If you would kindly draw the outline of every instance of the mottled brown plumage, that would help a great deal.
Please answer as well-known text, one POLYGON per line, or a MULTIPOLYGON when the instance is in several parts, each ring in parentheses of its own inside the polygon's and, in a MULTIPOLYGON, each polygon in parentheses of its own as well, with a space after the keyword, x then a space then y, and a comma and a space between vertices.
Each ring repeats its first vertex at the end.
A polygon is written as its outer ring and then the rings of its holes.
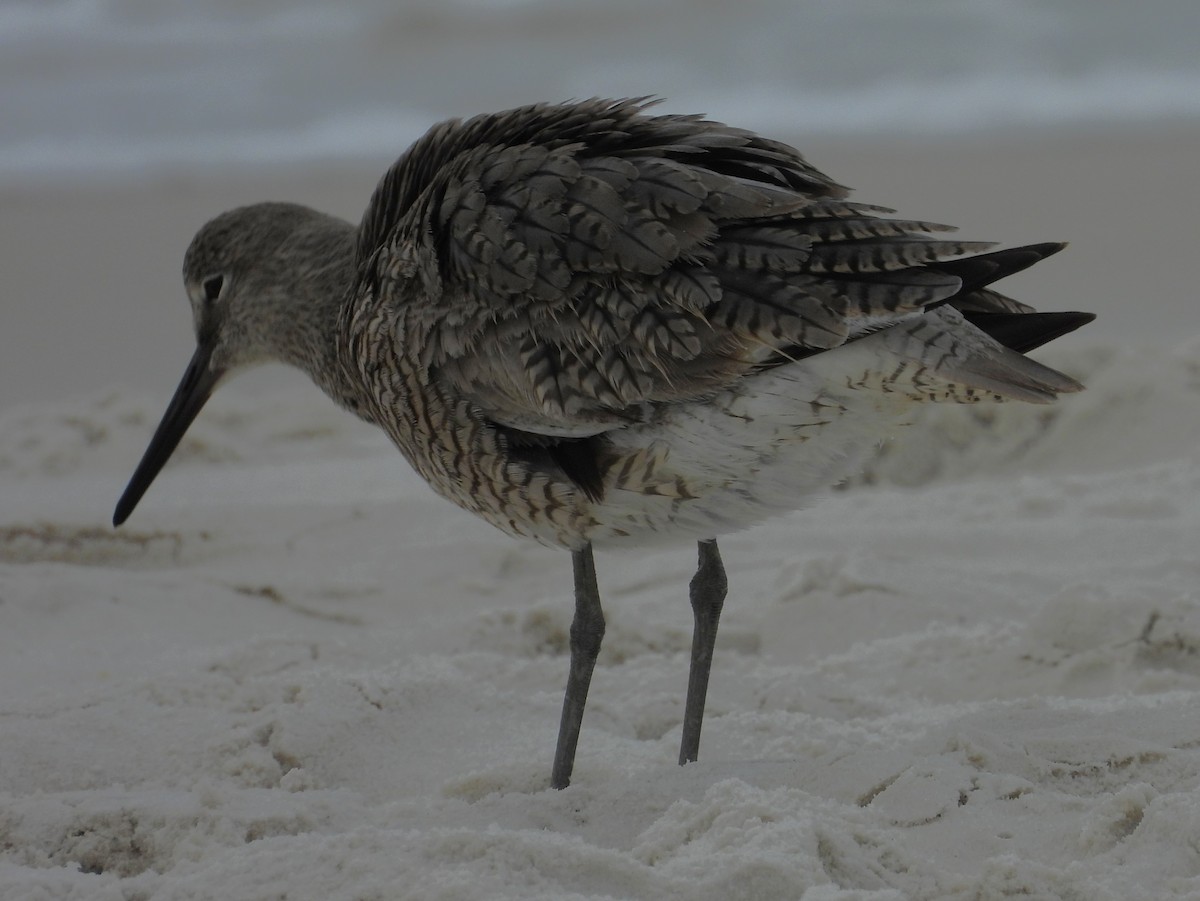
POLYGON ((1038 314, 987 286, 1060 249, 1051 243, 983 254, 990 245, 949 239, 946 225, 888 217, 891 210, 846 200, 847 192, 783 144, 695 116, 650 116, 641 100, 532 106, 435 126, 383 176, 358 227, 296 205, 260 204, 228 212, 201 228, 186 255, 184 273, 196 323, 198 351, 114 517, 126 518, 220 378, 245 365, 274 358, 303 368, 333 399, 384 429, 420 474, 442 495, 510 533, 569 548, 575 559, 577 609, 572 634, 572 667, 552 782, 566 786, 602 625, 590 546, 677 533, 700 540, 700 567, 692 588, 696 633, 681 760, 695 759, 712 645, 725 588, 715 535, 800 505, 809 494, 846 475, 871 446, 923 402, 1015 399, 1042 403, 1081 386, 1021 354, 1091 318, 1086 314, 1038 314))

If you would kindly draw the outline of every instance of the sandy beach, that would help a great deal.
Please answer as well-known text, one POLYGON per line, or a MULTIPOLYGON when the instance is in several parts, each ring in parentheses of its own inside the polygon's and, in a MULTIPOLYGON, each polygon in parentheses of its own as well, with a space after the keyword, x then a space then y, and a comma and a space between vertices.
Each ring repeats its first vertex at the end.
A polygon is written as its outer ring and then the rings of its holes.
POLYGON ((356 220, 388 160, 0 189, 5 320, 0 349, 0 891, 4 899, 653 899, 1162 898, 1200 895, 1200 557, 1200 317, 1191 271, 1200 129, 1167 125, 1148 130, 1034 131, 936 142, 785 138, 862 199, 1007 244, 1067 239, 1069 250, 1004 283, 1004 290, 1043 309, 1091 309, 1098 322, 1037 353, 1090 385, 1054 408, 941 409, 891 444, 861 480, 810 509, 722 541, 731 579, 699 764, 675 766, 691 625, 685 590, 695 554, 688 546, 597 556, 610 624, 583 730, 574 785, 560 793, 546 787, 566 663, 571 568, 566 553, 515 542, 433 496, 380 434, 337 409, 298 373, 274 367, 250 374, 219 392, 127 526, 112 531, 110 513, 192 350, 191 322, 178 270, 192 232, 216 212, 251 201, 286 198, 356 220))

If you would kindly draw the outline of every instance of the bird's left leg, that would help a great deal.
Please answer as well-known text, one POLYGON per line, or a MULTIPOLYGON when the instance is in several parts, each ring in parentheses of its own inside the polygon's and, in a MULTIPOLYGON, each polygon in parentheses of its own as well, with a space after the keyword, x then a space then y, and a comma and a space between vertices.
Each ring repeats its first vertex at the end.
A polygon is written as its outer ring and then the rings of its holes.
POLYGON ((727 579, 716 541, 712 539, 698 542, 698 569, 690 584, 690 596, 694 617, 694 631, 679 762, 682 765, 697 760, 699 742, 712 659, 719 621, 727 591, 727 579))
POLYGON ((593 670, 605 631, 605 621, 598 590, 591 543, 572 553, 574 577, 576 610, 570 629, 570 667, 550 785, 556 789, 565 789, 570 782, 582 719, 593 670))

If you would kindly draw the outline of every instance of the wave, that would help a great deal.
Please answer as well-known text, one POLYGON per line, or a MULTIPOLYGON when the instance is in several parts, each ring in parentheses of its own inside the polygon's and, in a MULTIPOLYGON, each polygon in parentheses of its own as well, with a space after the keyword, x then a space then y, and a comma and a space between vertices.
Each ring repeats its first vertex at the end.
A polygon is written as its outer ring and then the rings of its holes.
POLYGON ((958 133, 996 128, 1132 123, 1166 119, 1190 120, 1200 118, 1200 77, 1190 72, 1111 71, 1061 78, 1035 74, 981 73, 966 77, 931 81, 885 81, 853 91, 807 92, 802 84, 786 94, 775 85, 726 93, 707 92, 694 98, 695 105, 705 102, 713 118, 722 118, 763 131, 832 135, 884 132, 916 135, 958 133))
POLYGON ((336 159, 390 161, 431 124, 451 113, 466 114, 539 100, 654 94, 667 98, 662 110, 694 112, 781 137, 887 135, 935 137, 983 130, 1200 120, 1200 68, 1191 39, 1200 25, 1200 5, 1180 1, 1149 16, 1141 5, 1064 0, 1052 7, 987 0, 823 3, 816 0, 749 0, 696 15, 693 0, 654 0, 652 17, 641 0, 583 0, 561 5, 542 0, 347 0, 335 9, 323 0, 259 0, 251 5, 211 0, 6 0, 0 3, 0 79, 5 85, 5 115, 0 121, 0 180, 137 174, 182 168, 336 159))
POLYGON ((335 160, 361 160, 397 156, 432 124, 434 119, 405 111, 364 110, 357 113, 335 115, 316 122, 292 128, 258 129, 203 135, 178 134, 128 138, 117 133, 74 143, 46 137, 0 147, 0 181, 21 177, 34 180, 76 175, 127 176, 187 169, 335 160))
MULTIPOLYGON (((1110 126, 1162 121, 1200 121, 1200 84, 1192 75, 1113 71, 1070 80, 983 75, 940 85, 928 82, 884 83, 854 91, 816 92, 765 85, 729 90, 696 89, 693 93, 665 98, 661 112, 705 112, 712 118, 780 137, 839 137, 867 135, 925 137, 961 135, 978 131, 1092 125, 1110 126)), ((388 163, 444 115, 409 108, 377 106, 333 114, 300 124, 202 133, 178 132, 162 135, 115 132, 73 141, 55 135, 0 143, 0 180, 54 178, 70 175, 123 176, 196 168, 338 160, 388 163)))

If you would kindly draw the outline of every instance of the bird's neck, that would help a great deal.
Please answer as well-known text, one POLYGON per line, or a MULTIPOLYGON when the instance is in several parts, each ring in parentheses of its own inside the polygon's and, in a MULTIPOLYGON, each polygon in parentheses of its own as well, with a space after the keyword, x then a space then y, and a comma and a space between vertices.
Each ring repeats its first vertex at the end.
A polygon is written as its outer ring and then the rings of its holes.
POLYGON ((297 239, 302 246, 296 248, 284 290, 287 295, 287 314, 274 324, 269 337, 272 357, 303 370, 334 402, 359 413, 355 398, 360 395, 342 361, 339 320, 355 277, 355 249, 357 228, 342 220, 327 216, 319 230, 313 229, 297 239))

